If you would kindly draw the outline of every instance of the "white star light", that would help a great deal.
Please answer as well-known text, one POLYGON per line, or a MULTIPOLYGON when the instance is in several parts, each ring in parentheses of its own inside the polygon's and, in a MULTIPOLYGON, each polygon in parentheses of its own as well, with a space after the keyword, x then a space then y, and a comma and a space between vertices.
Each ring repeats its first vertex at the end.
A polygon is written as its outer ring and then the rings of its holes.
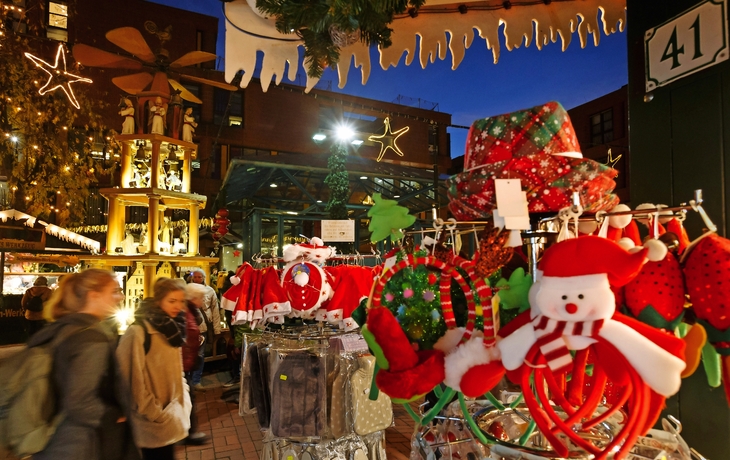
POLYGON ((24 53, 25 56, 35 63, 35 65, 49 75, 48 80, 44 86, 39 89, 39 94, 42 95, 60 88, 65 92, 70 102, 77 109, 81 108, 71 87, 72 83, 80 82, 93 83, 90 79, 71 74, 67 72, 66 56, 63 44, 58 47, 54 64, 52 65, 45 61, 29 53, 24 53), (59 60, 62 60, 63 69, 59 69, 59 60))

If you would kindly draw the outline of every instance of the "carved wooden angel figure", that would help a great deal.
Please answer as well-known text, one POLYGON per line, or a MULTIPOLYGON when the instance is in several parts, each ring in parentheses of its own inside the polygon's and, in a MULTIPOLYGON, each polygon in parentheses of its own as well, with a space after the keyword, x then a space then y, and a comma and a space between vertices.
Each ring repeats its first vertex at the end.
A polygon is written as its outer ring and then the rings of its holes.
POLYGON ((182 136, 182 140, 186 142, 193 142, 193 134, 197 125, 195 119, 192 115, 192 107, 188 107, 185 112, 183 119, 182 136))
POLYGON ((149 119, 150 131, 151 134, 157 134, 164 135, 164 133, 166 122, 166 107, 163 103, 161 97, 156 97, 154 104, 151 104, 149 109, 150 115, 149 119))
POLYGON ((135 124, 134 118, 135 110, 132 103, 130 99, 124 98, 123 102, 124 106, 118 113, 123 117, 124 117, 121 134, 134 134, 135 124))

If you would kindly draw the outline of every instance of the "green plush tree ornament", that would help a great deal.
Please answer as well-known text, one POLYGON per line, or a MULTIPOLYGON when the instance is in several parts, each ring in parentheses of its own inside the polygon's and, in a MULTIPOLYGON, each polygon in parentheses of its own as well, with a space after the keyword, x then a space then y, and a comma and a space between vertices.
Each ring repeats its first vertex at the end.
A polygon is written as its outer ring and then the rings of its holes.
POLYGON ((347 205, 350 193, 348 175, 345 165, 346 155, 346 150, 342 143, 336 142, 331 146, 331 154, 328 160, 328 168, 331 170, 324 180, 330 191, 329 200, 325 209, 329 212, 330 219, 337 220, 343 220, 348 218, 347 205))
POLYGON ((509 310, 513 309, 517 309, 518 313, 522 313, 530 308, 528 297, 529 291, 532 285, 532 279, 530 275, 525 273, 524 268, 520 267, 513 271, 508 280, 502 278, 496 284, 496 288, 499 289, 500 306, 505 309, 509 310))
MULTIPOLYGON (((446 331, 446 325, 442 314, 438 281, 434 282, 432 274, 436 273, 424 266, 421 265, 401 270, 394 274, 384 288, 382 304, 393 313, 411 343, 417 344, 416 349, 431 349, 433 345, 446 331)), ((413 255, 417 257, 426 255, 426 251, 418 251, 413 255)), ((398 254, 398 259, 402 259, 402 254, 398 254)))
POLYGON ((381 193, 374 193, 372 198, 375 204, 370 209, 367 214, 371 219, 368 229, 371 233, 371 241, 374 243, 383 240, 389 236, 394 242, 403 238, 403 233, 401 229, 409 227, 415 222, 416 218, 408 214, 408 209, 397 204, 397 201, 382 198, 381 193))

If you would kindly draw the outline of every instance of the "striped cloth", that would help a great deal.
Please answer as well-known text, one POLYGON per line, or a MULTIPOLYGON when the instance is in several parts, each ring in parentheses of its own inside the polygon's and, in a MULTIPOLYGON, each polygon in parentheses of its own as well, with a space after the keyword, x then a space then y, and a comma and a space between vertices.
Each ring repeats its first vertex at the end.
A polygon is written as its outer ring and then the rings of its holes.
POLYGON ((572 363, 572 357, 565 341, 565 336, 577 336, 596 337, 604 323, 604 320, 578 322, 557 320, 549 318, 543 315, 539 315, 532 322, 537 339, 536 343, 542 353, 546 359, 549 367, 552 371, 557 373, 570 371, 572 363))

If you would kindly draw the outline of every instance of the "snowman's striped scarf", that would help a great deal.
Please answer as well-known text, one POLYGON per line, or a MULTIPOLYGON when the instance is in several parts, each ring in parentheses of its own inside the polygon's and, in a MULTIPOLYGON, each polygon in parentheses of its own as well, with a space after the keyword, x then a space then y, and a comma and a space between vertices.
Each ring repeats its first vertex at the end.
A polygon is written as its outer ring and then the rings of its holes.
POLYGON ((556 320, 549 318, 543 315, 538 315, 532 322, 537 339, 536 344, 546 359, 549 367, 554 372, 564 372, 570 370, 572 362, 572 357, 565 341, 565 336, 582 336, 593 337, 597 336, 605 320, 577 322, 556 320))

